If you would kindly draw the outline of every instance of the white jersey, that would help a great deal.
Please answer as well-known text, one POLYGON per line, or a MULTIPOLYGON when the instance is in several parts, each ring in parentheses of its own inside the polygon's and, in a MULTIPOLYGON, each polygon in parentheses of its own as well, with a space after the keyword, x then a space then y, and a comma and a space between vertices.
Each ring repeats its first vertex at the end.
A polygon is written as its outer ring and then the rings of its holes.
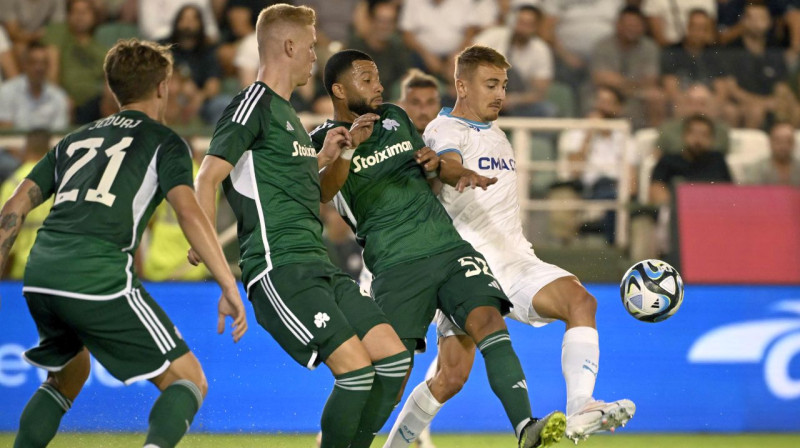
MULTIPOLYGON (((457 192, 452 186, 444 185, 438 197, 452 219, 454 225, 462 237, 484 256, 496 278, 514 305, 510 317, 521 322, 539 326, 551 321, 540 317, 531 305, 533 297, 545 286, 558 278, 572 276, 566 270, 538 259, 534 254, 531 243, 524 237, 520 214, 515 154, 504 132, 494 123, 482 123, 451 116, 451 108, 444 108, 427 127, 423 136, 426 144, 440 155, 454 151, 461 155, 463 166, 483 176, 497 178, 498 182, 485 189, 467 189, 462 193, 457 192)), ((446 336, 462 333, 440 313, 436 319, 440 335, 446 336)))
POLYGON ((485 177, 497 177, 498 181, 485 191, 479 188, 466 190, 462 193, 445 184, 438 197, 452 219, 454 225, 463 238, 472 244, 474 248, 483 254, 496 274, 504 273, 513 274, 518 271, 514 265, 521 254, 533 254, 531 245, 524 236, 520 216, 515 154, 504 132, 494 123, 482 123, 451 116, 451 108, 444 108, 425 130, 424 137, 426 144, 440 155, 449 152, 456 152, 461 155, 463 166, 485 177))

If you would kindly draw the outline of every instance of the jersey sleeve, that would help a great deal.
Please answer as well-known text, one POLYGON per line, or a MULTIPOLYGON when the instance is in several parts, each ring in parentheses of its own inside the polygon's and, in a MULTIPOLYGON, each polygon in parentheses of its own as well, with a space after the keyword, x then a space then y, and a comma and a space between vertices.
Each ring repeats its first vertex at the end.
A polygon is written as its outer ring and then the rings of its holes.
POLYGON ((56 160, 55 149, 48 152, 34 167, 26 177, 28 179, 37 184, 42 193, 42 198, 45 200, 51 196, 55 192, 56 186, 55 178, 56 160))
POLYGON ((159 152, 157 164, 157 170, 159 186, 164 196, 173 188, 180 185, 186 185, 193 188, 193 168, 192 164, 191 151, 186 142, 176 135, 173 135, 168 144, 165 144, 159 152))
MULTIPOLYGON (((269 123, 269 117, 263 117, 265 106, 257 100, 248 103, 248 97, 240 94, 237 101, 233 101, 227 106, 214 131, 207 154, 221 158, 235 166, 243 154, 248 150, 258 134, 261 123, 269 123)), ((253 83, 250 89, 258 85, 253 83)))
POLYGON ((425 130, 424 139, 426 145, 436 152, 440 156, 449 152, 455 152, 463 159, 462 149, 463 149, 463 129, 456 123, 441 122, 430 126, 425 130))

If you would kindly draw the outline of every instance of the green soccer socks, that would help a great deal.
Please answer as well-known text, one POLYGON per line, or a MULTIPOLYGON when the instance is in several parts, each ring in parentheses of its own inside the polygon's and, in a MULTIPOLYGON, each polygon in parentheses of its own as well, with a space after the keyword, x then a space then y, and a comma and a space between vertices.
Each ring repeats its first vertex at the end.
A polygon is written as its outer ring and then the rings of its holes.
POLYGON ((375 368, 371 365, 335 377, 334 387, 323 410, 321 421, 322 437, 321 448, 347 448, 355 437, 363 411, 371 392, 375 375, 375 368))
POLYGON ((487 336, 476 345, 484 357, 488 380, 493 391, 500 400, 514 428, 517 436, 531 417, 531 411, 526 380, 519 360, 512 347, 509 335, 506 330, 501 330, 487 336))
POLYGON ((203 401, 203 396, 198 386, 188 380, 177 380, 164 390, 154 404, 149 417, 149 428, 145 443, 145 447, 169 448, 174 447, 188 430, 203 401))
POLYGON ((20 425, 13 448, 32 448, 45 447, 55 436, 63 416, 70 408, 73 403, 49 383, 43 383, 26 405, 20 418, 20 425))

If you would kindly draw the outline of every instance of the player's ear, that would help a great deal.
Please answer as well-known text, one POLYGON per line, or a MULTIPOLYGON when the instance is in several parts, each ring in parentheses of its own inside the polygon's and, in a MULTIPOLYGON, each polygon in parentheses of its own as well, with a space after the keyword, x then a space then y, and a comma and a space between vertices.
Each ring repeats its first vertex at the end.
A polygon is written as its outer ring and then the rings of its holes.
POLYGON ((168 95, 169 85, 170 80, 168 76, 167 78, 160 82, 157 86, 156 94, 158 99, 164 98, 168 95))
POLYGON ((337 99, 341 100, 345 100, 346 96, 345 94, 343 85, 339 83, 334 83, 331 89, 333 94, 337 99))
POLYGON ((290 58, 293 57, 295 49, 295 44, 291 39, 287 39, 285 40, 284 41, 284 50, 285 52, 290 58))
POLYGON ((458 98, 465 98, 467 93, 466 84, 463 79, 459 79, 457 78, 455 83, 456 85, 457 94, 458 98))

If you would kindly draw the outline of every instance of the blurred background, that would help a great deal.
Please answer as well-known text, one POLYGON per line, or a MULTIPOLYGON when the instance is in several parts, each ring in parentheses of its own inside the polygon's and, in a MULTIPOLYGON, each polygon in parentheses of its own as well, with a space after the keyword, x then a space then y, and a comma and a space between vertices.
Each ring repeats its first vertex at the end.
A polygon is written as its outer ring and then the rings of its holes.
MULTIPOLYGON (((379 67, 385 100, 403 105, 421 131, 443 106, 454 105, 453 58, 463 48, 476 42, 496 48, 510 60, 508 95, 499 123, 517 152, 513 168, 519 177, 520 211, 527 235, 540 258, 576 273, 598 298, 604 374, 599 377, 598 391, 645 402, 630 429, 644 431, 800 432, 800 83, 800 0, 303 0, 317 12, 318 62, 311 82, 295 91, 291 102, 310 131, 333 113, 322 83, 321 70, 330 54, 349 47, 370 53, 379 67), (617 283, 633 261, 659 257, 677 266, 688 286, 685 306, 671 321, 651 326, 634 321, 619 307, 617 283), (690 398, 707 404, 684 416, 690 398)), ((254 27, 259 10, 276 2, 255 0, 0 0, 0 201, 5 201, 34 165, 67 131, 117 111, 101 71, 105 52, 120 38, 137 37, 172 44, 175 63, 166 122, 190 142, 199 167, 218 116, 237 92, 254 81, 259 62, 254 27)), ((187 339, 196 351, 228 395, 247 400, 262 376, 268 377, 262 397, 280 396, 288 375, 308 379, 309 406, 282 402, 273 409, 250 408, 242 413, 204 408, 200 431, 314 431, 329 378, 298 371, 260 328, 253 328, 244 346, 223 347, 194 316, 207 313, 214 288, 202 283, 209 273, 186 263, 187 246, 171 208, 162 203, 150 224, 136 258, 137 271, 149 288, 181 328, 199 328, 187 339), (230 373, 223 367, 229 362, 241 367, 230 373)), ((0 286, 3 303, 0 320, 0 396, 17 398, 0 402, 0 431, 13 431, 26 398, 38 383, 35 370, 23 363, 18 353, 35 343, 35 330, 21 302, 20 283, 28 251, 49 208, 44 204, 28 217, 0 286)), ((530 347, 526 373, 544 372, 537 389, 544 404, 558 406, 563 400, 558 358, 561 327, 541 330, 511 326, 516 346, 530 347)), ((482 375, 476 373, 461 405, 454 401, 434 424, 447 431, 505 431, 505 424, 482 375), (490 410, 477 426, 464 420, 463 407, 490 410)), ((76 417, 64 424, 74 430, 141 430, 146 421, 140 407, 130 406, 131 417, 121 421, 106 407, 118 384, 100 369, 90 418, 76 417)), ((355 278, 361 268, 360 250, 349 229, 330 206, 321 204, 326 240, 332 260, 355 278)), ((221 199, 217 230, 230 237, 234 218, 221 199)), ((238 254, 234 238, 226 238, 225 251, 235 272, 238 254)), ((153 395, 134 386, 124 392, 147 401, 153 395)))

